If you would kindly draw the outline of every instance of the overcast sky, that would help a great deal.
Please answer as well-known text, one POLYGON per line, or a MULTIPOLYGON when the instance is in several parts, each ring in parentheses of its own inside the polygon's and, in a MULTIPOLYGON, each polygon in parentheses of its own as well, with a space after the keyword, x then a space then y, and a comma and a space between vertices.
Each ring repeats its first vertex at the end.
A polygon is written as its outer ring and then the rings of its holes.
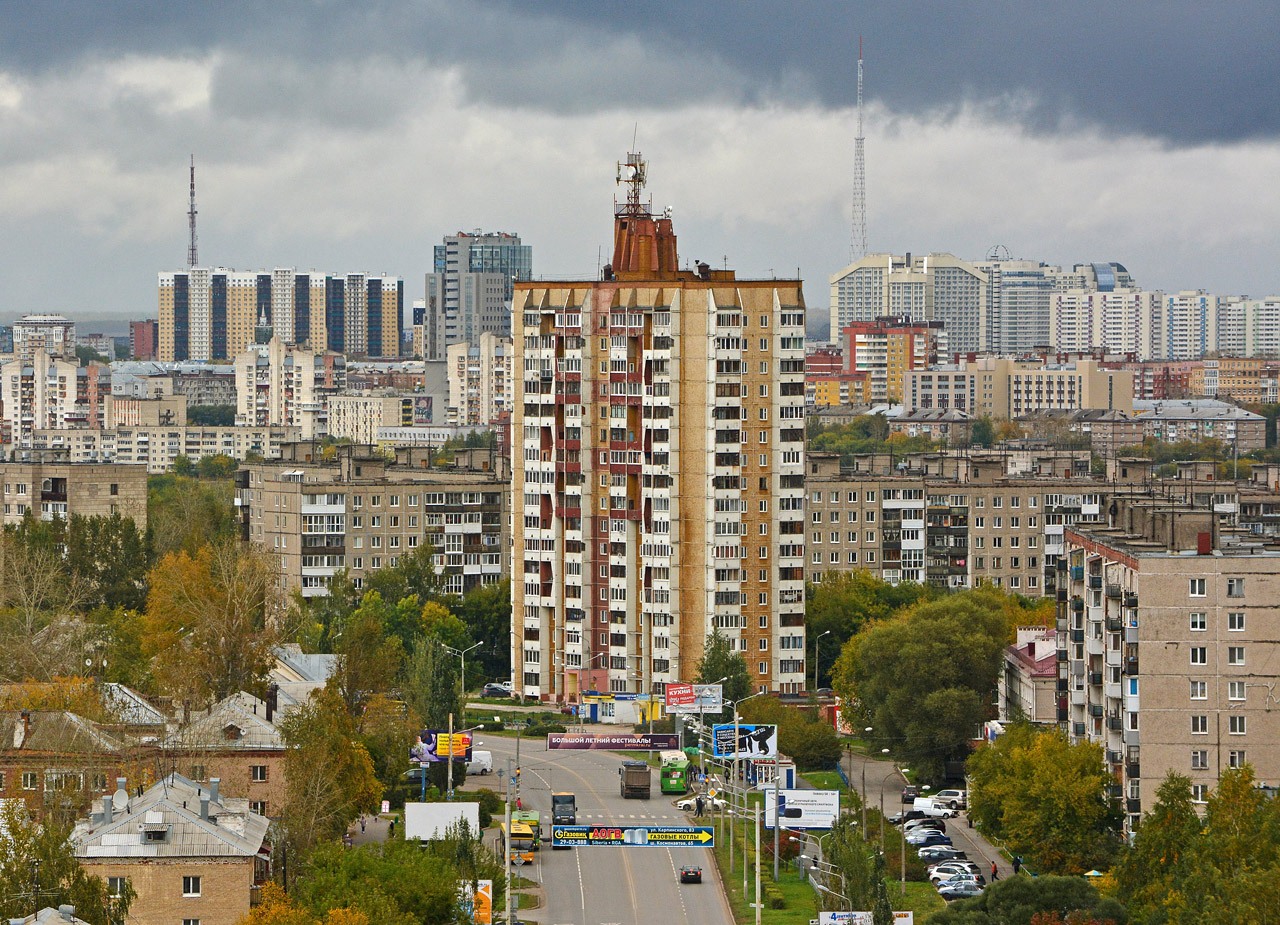
POLYGON ((402 274, 408 299, 420 297, 433 246, 445 234, 478 228, 518 232, 534 249, 535 275, 591 278, 610 246, 615 164, 639 138, 655 208, 673 207, 682 260, 702 259, 753 276, 802 274, 810 312, 825 320, 828 276, 849 262, 857 39, 864 36, 866 169, 871 251, 949 251, 971 260, 1002 244, 1015 256, 1062 264, 1119 260, 1144 287, 1268 295, 1280 293, 1280 54, 1280 5, 1273 2, 955 2, 619 3, 610 0, 273 2, 0 1, 0 321, 31 311, 61 311, 78 318, 155 316, 157 271, 181 269, 187 256, 187 157, 197 157, 200 262, 246 270, 279 266, 402 274))

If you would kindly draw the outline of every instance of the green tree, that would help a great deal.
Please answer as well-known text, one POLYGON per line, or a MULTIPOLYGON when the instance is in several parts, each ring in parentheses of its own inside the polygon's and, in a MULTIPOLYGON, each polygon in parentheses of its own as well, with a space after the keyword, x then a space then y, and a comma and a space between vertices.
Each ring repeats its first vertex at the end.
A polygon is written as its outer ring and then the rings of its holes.
POLYGON ((833 825, 828 836, 824 837, 824 860, 839 873, 836 878, 825 878, 828 889, 819 891, 819 904, 821 909, 828 911, 847 909, 872 909, 875 903, 877 874, 883 872, 876 864, 877 849, 865 840, 856 820, 852 814, 845 814, 833 825))
POLYGON ((466 690, 472 690, 487 680, 508 678, 510 672, 511 603, 509 578, 503 578, 500 582, 479 585, 464 596, 454 611, 465 625, 470 639, 484 643, 468 656, 466 690))
POLYGON ((360 714, 356 718, 361 741, 370 755, 376 775, 386 789, 391 790, 402 782, 402 774, 410 768, 409 751, 418 725, 407 711, 406 705, 378 692, 368 697, 360 714))
POLYGON ((174 475, 154 476, 149 480, 148 519, 155 555, 159 556, 182 549, 193 555, 203 546, 238 537, 238 524, 233 503, 234 486, 232 480, 201 480, 190 477, 190 471, 183 475, 175 462, 174 475))
POLYGON ((872 726, 875 745, 893 747, 896 756, 926 780, 942 781, 947 760, 963 760, 982 722, 989 718, 999 666, 1012 633, 1003 595, 983 588, 916 605, 898 616, 865 627, 844 649, 834 671, 834 686, 856 718, 857 726, 872 726))
MULTIPOLYGON (((697 668, 696 684, 714 684, 722 678, 727 679, 722 682, 724 700, 736 703, 751 694, 751 679, 747 664, 741 653, 734 649, 732 641, 716 629, 706 639, 704 651, 697 668)), ((726 716, 732 717, 731 708, 727 706, 718 716, 722 722, 726 716)))
POLYGON ((1156 804, 1142 818, 1136 830, 1130 850, 1122 852, 1114 872, 1118 895, 1125 897, 1132 923, 1163 923, 1169 904, 1180 902, 1183 884, 1188 880, 1195 858, 1202 825, 1192 801, 1191 780, 1171 770, 1156 791, 1156 804))
POLYGON ((70 839, 72 820, 50 815, 38 823, 30 819, 21 800, 5 800, 0 807, 0 911, 5 921, 29 915, 33 908, 56 907, 63 904, 75 905, 78 916, 93 925, 105 925, 124 920, 134 897, 133 889, 126 885, 119 899, 113 898, 103 879, 88 874, 75 857, 70 839), (32 896, 38 877, 38 894, 32 896))
POLYGON ((366 580, 366 589, 380 593, 384 600, 397 602, 414 595, 423 604, 432 601, 445 601, 444 584, 433 563, 434 549, 428 544, 422 544, 404 555, 399 556, 396 565, 374 571, 366 580))
POLYGON ((1118 805, 1107 795, 1112 779, 1107 771, 1101 746, 1094 742, 1070 743, 1060 730, 1039 730, 1025 723, 1014 723, 993 743, 976 750, 966 765, 972 784, 970 814, 988 836, 1002 839, 1013 853, 1025 856, 1037 869, 1056 874, 1081 874, 1088 870, 1108 866, 1117 849, 1121 815, 1118 805))
POLYGON ((973 421, 970 438, 972 447, 991 447, 995 441, 995 426, 991 418, 985 416, 973 421))
POLYGON ((818 688, 830 679, 830 669, 846 642, 863 627, 930 596, 930 589, 919 584, 904 582, 894 586, 866 569, 849 572, 832 572, 825 575, 820 583, 809 583, 806 588, 806 618, 807 636, 815 642, 817 650, 818 688))
POLYGON ((376 591, 364 596, 359 608, 345 621, 340 637, 335 640, 335 650, 338 655, 336 668, 328 683, 335 686, 351 714, 357 716, 370 696, 387 690, 400 670, 405 655, 401 638, 387 633, 388 618, 396 609, 386 605, 376 591))
POLYGON ((1126 918, 1123 906, 1111 899, 1100 897, 1098 892, 1085 878, 1046 875, 1035 877, 1014 877, 992 883, 979 896, 954 903, 929 917, 929 925, 1031 925, 1037 916, 1044 913, 1067 914, 1067 921, 1076 921, 1069 917, 1080 912, 1092 916, 1100 922, 1124 925, 1126 918))
POLYGON ((196 405, 187 407, 187 419, 189 424, 195 426, 216 426, 227 427, 235 425, 236 406, 232 405, 196 405))
POLYGON ((132 518, 115 513, 108 517, 72 515, 66 528, 66 559, 68 568, 84 582, 86 591, 85 607, 107 606, 141 610, 145 603, 147 573, 153 564, 149 536, 140 531, 132 518))
POLYGON ((233 478, 238 468, 237 462, 227 454, 210 454, 201 457, 196 467, 197 475, 203 479, 215 479, 224 480, 233 478))
MULTIPOLYGON (((298 859, 324 841, 336 841, 359 813, 373 811, 383 792, 368 751, 360 741, 357 727, 336 690, 328 687, 314 693, 309 701, 289 713, 279 724, 288 750, 285 757, 286 792, 279 823, 291 857, 298 859)), ((296 865, 291 872, 296 877, 296 865)))

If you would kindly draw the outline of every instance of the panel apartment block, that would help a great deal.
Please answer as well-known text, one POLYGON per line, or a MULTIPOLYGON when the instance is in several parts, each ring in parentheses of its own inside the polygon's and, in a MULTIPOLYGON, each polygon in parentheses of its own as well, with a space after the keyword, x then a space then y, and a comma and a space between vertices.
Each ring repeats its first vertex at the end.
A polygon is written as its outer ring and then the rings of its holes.
POLYGON ((573 700, 581 690, 660 691, 667 682, 693 679, 709 633, 718 629, 744 654, 755 688, 798 691, 804 680, 804 303, 799 280, 742 280, 729 270, 678 270, 671 218, 654 215, 638 200, 645 164, 634 154, 623 168, 631 186, 627 203, 615 207, 615 255, 598 280, 517 283, 513 323, 523 368, 516 373, 513 419, 513 676, 525 696, 573 700))

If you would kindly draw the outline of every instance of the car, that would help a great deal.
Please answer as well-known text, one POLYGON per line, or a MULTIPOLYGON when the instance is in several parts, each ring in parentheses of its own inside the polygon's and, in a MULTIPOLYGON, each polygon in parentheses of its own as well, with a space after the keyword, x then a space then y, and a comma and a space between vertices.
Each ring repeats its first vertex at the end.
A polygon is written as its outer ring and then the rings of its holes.
POLYGON ((931 831, 914 836, 908 836, 906 839, 907 843, 915 847, 926 847, 940 845, 951 845, 952 842, 949 836, 935 831, 931 831))
POLYGON ((951 860, 963 860, 968 857, 964 850, 945 845, 920 847, 917 853, 921 861, 925 862, 951 860))
POLYGON ((913 830, 917 830, 923 828, 933 828, 945 832, 946 830, 946 823, 940 818, 926 818, 918 820, 911 820, 904 824, 904 832, 910 834, 913 830))
POLYGON ((912 809, 888 817, 888 822, 892 825, 896 826, 914 820, 928 818, 927 814, 920 810, 912 809))
POLYGON ((939 887, 938 894, 945 900, 950 900, 975 897, 981 894, 985 887, 975 881, 966 881, 953 884, 945 884, 939 887))
POLYGON ((511 696, 511 691, 508 682, 507 686, 503 686, 503 684, 495 682, 485 683, 481 696, 488 697, 497 697, 502 698, 511 696))
POLYGON ((950 859, 948 860, 938 861, 927 864, 927 871, 932 879, 933 874, 949 871, 953 873, 964 872, 981 873, 976 863, 965 859, 950 859))
POLYGON ((934 794, 933 799, 937 805, 945 806, 953 810, 962 810, 967 809, 967 791, 960 789, 943 789, 934 794))
POLYGON ((916 798, 920 796, 920 787, 913 785, 908 785, 903 788, 901 794, 901 802, 904 804, 912 804, 916 798))
POLYGON ((679 870, 679 881, 681 884, 690 883, 702 883, 702 867, 693 865, 684 865, 679 870))
MULTIPOLYGON (((950 882, 959 878, 970 877, 982 883, 986 883, 984 877, 977 871, 976 867, 949 867, 944 865, 929 873, 929 879, 936 886, 946 882, 950 882)), ((955 862, 947 862, 950 864, 955 862)))
MULTIPOLYGON (((724 810, 727 805, 726 801, 722 798, 703 795, 704 807, 704 812, 718 812, 724 810)), ((693 812, 696 808, 696 795, 692 795, 677 802, 676 807, 682 811, 693 812)))
POLYGON ((968 872, 959 872, 935 882, 935 886, 939 887, 955 885, 960 883, 971 882, 985 885, 985 879, 981 875, 968 872))

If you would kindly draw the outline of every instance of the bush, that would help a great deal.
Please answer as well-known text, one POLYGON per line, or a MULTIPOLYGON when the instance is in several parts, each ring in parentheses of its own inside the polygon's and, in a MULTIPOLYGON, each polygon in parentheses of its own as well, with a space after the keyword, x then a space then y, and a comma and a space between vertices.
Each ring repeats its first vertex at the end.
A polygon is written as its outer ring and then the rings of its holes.
POLYGON ((532 725, 525 729, 522 735, 526 738, 540 736, 544 736, 550 733, 563 733, 567 732, 567 727, 560 723, 547 723, 544 725, 532 725))
POLYGON ((837 767, 841 754, 841 747, 833 727, 821 721, 812 721, 793 725, 782 730, 781 737, 784 741, 780 743, 783 750, 793 758, 799 771, 818 770, 829 770, 837 767))
POLYGON ((481 788, 474 792, 474 798, 479 804, 479 824, 481 829, 488 828, 492 823, 494 815, 504 813, 504 802, 502 796, 494 790, 486 788, 481 788))
POLYGON ((770 885, 763 886, 763 899, 766 907, 772 909, 782 909, 786 907, 785 897, 777 888, 770 885))

